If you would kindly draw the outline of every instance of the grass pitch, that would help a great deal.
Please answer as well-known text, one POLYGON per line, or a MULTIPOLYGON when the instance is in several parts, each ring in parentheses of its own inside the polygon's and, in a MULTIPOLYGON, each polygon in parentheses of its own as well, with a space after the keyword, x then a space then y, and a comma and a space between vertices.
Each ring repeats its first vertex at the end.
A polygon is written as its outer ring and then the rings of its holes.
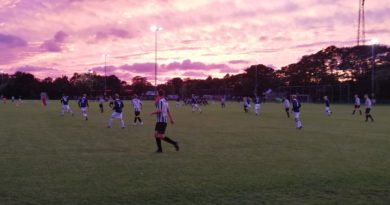
POLYGON ((170 104, 176 123, 168 126, 167 135, 180 142, 181 149, 178 153, 169 144, 163 143, 164 154, 153 154, 156 149, 153 137, 155 118, 149 115, 153 109, 152 102, 145 102, 141 118, 146 122, 143 126, 132 126, 133 113, 128 100, 125 104, 124 116, 127 128, 120 129, 119 121, 115 121, 111 129, 105 128, 111 112, 107 108, 104 114, 99 113, 97 104, 92 103, 89 112, 90 121, 84 121, 74 102, 70 105, 75 112, 75 116, 60 117, 60 106, 57 100, 44 109, 38 101, 27 101, 17 108, 14 104, 0 104, 0 205, 53 204, 57 205, 144 204, 222 204, 288 204, 293 205, 314 204, 318 205, 329 204, 390 204, 390 107, 378 106, 373 108, 374 123, 366 123, 363 116, 351 115, 353 105, 332 105, 334 116, 326 117, 323 105, 303 104, 301 115, 304 130, 296 130, 293 118, 287 119, 281 104, 266 103, 262 105, 260 117, 251 114, 245 114, 238 103, 229 103, 225 109, 221 109, 218 104, 203 107, 203 114, 191 113, 190 107, 175 108, 173 101, 170 104))

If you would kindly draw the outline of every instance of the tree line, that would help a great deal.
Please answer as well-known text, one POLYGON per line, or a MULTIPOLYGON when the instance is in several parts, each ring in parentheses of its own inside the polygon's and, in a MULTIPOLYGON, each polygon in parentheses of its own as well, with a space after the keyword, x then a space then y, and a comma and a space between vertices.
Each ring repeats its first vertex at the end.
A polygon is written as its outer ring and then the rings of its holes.
MULTIPOLYGON (((373 46, 360 46, 341 48, 331 46, 316 53, 302 57, 300 61, 277 70, 261 64, 248 67, 242 73, 234 75, 227 74, 222 78, 214 78, 210 76, 205 79, 173 78, 157 87, 166 90, 168 94, 173 94, 188 98, 191 94, 207 95, 252 96, 256 94, 260 95, 268 89, 277 90, 281 87, 296 86, 335 85, 349 85, 352 93, 371 93, 371 84, 372 72, 374 72, 374 92, 377 99, 390 99, 390 94, 387 90, 390 86, 390 48, 386 46, 375 46, 375 55, 373 59, 373 46)), ((113 75, 105 77, 100 75, 85 73, 75 73, 70 78, 66 76, 55 78, 38 79, 31 73, 17 72, 13 74, 3 74, 0 82, 0 94, 9 97, 38 98, 41 92, 46 92, 50 98, 58 98, 64 93, 70 96, 80 96, 85 93, 91 96, 98 96, 103 95, 105 88, 108 95, 118 93, 123 96, 128 96, 134 94, 143 95, 148 91, 155 90, 154 86, 144 77, 140 76, 134 77, 130 84, 113 75)))

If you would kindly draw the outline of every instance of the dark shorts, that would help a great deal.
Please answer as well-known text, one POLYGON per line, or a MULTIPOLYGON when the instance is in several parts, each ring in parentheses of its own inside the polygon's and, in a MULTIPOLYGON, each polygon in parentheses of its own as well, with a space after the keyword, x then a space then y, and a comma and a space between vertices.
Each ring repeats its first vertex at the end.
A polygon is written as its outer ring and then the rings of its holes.
POLYGON ((139 116, 140 115, 140 111, 135 111, 134 114, 135 112, 135 116, 139 116))
POLYGON ((285 111, 288 112, 289 112, 289 108, 285 108, 285 111))
POLYGON ((102 108, 103 108, 103 104, 99 104, 99 107, 102 108))
POLYGON ((355 109, 356 109, 360 108, 360 105, 355 105, 355 109))
POLYGON ((155 127, 155 131, 159 132, 157 133, 160 134, 165 134, 166 129, 167 127, 167 123, 161 122, 157 122, 155 127))
POLYGON ((371 108, 366 108, 365 112, 366 114, 370 114, 371 108))

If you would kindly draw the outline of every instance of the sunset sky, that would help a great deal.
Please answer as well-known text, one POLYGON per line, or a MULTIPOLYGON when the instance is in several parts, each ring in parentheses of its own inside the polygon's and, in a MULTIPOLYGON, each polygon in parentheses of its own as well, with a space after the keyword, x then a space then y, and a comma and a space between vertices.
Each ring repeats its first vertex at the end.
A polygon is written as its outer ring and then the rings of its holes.
MULTIPOLYGON (((151 24, 160 26, 164 29, 158 32, 158 42, 159 82, 175 77, 204 78, 208 76, 221 77, 227 73, 236 74, 252 64, 260 63, 278 68, 298 61, 301 56, 315 52, 330 45, 343 46, 351 46, 356 45, 358 5, 359 0, 275 0, 271 1, 255 0, 0 0, 0 69, 7 73, 18 71, 30 72, 40 78, 66 75, 70 76, 75 72, 86 72, 91 68, 99 74, 103 74, 104 59, 102 54, 109 54, 107 61, 107 74, 114 74, 126 81, 137 75, 145 76, 150 80, 154 79, 154 34, 150 29, 151 24)), ((366 0, 366 39, 378 38, 381 44, 390 44, 390 0, 366 0)))

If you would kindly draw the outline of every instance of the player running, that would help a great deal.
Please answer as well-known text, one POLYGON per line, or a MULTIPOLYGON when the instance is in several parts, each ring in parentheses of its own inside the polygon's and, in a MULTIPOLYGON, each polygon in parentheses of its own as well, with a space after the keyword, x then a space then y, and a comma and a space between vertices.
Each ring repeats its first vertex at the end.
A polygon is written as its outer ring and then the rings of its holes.
POLYGON ((243 97, 243 102, 244 112, 247 113, 248 113, 250 105, 250 102, 249 97, 243 97))
POLYGON ((140 115, 142 108, 142 103, 140 99, 139 99, 137 95, 134 95, 134 97, 132 101, 132 105, 134 109, 135 118, 134 119, 133 125, 137 125, 137 121, 139 121, 140 124, 143 125, 143 123, 140 117, 140 115))
POLYGON ((255 106, 254 108, 256 115, 260 115, 260 111, 261 103, 260 97, 256 96, 255 97, 254 102, 255 106))
POLYGON ((61 116, 64 116, 64 113, 65 111, 69 113, 73 116, 74 116, 74 114, 71 108, 70 108, 68 96, 67 97, 64 93, 61 98, 61 106, 62 104, 61 112, 61 116))
POLYGON ((88 100, 86 96, 88 95, 84 94, 83 93, 83 97, 79 99, 78 104, 80 108, 82 114, 86 121, 87 119, 88 121, 88 116, 87 109, 89 106, 88 100))
POLYGON ((102 113, 104 112, 104 104, 105 100, 103 96, 100 96, 98 100, 98 103, 101 114, 102 113))
POLYGON ((198 103, 198 101, 197 96, 196 98, 193 94, 192 97, 191 101, 192 107, 192 111, 194 114, 195 110, 198 110, 199 113, 202 113, 202 111, 198 103))
POLYGON ((365 101, 365 105, 366 111, 365 109, 366 120, 364 121, 368 122, 369 117, 370 118, 372 123, 373 121, 374 123, 374 120, 370 113, 372 108, 372 102, 370 98, 369 98, 367 94, 364 95, 365 101))
POLYGON ((221 108, 225 108, 226 106, 226 96, 222 96, 221 99, 221 108))
POLYGON ((325 112, 329 117, 332 113, 332 111, 330 109, 330 102, 327 96, 324 96, 325 108, 325 112))
POLYGON ((290 112, 289 114, 290 110, 290 100, 289 102, 288 98, 284 97, 283 103, 284 109, 285 107, 285 111, 286 113, 288 118, 290 118, 290 112))
POLYGON ((175 147, 176 151, 179 151, 179 146, 178 142, 171 139, 165 135, 165 133, 167 125, 168 117, 172 125, 174 121, 170 112, 168 103, 165 98, 165 93, 163 90, 159 90, 158 93, 159 96, 158 101, 156 104, 156 111, 150 114, 152 115, 156 115, 157 119, 154 136, 156 141, 157 146, 157 150, 156 153, 161 153, 163 152, 161 142, 161 140, 173 145, 175 147))
POLYGON ((355 93, 355 98, 354 109, 352 113, 353 116, 355 114, 356 110, 359 110, 360 115, 362 115, 362 112, 360 108, 361 105, 361 101, 358 95, 356 94, 355 93))
POLYGON ((298 129, 302 129, 303 127, 302 128, 302 123, 300 119, 300 111, 301 105, 296 96, 297 95, 293 95, 292 98, 293 98, 292 103, 293 107, 292 110, 294 115, 294 119, 296 123, 296 128, 298 129))
POLYGON ((113 112, 110 118, 108 123, 107 128, 111 128, 112 122, 113 119, 116 118, 120 119, 121 127, 123 130, 125 127, 123 119, 122 112, 124 106, 123 102, 119 99, 119 95, 117 94, 115 94, 115 100, 111 101, 109 105, 109 107, 113 109, 113 112))

